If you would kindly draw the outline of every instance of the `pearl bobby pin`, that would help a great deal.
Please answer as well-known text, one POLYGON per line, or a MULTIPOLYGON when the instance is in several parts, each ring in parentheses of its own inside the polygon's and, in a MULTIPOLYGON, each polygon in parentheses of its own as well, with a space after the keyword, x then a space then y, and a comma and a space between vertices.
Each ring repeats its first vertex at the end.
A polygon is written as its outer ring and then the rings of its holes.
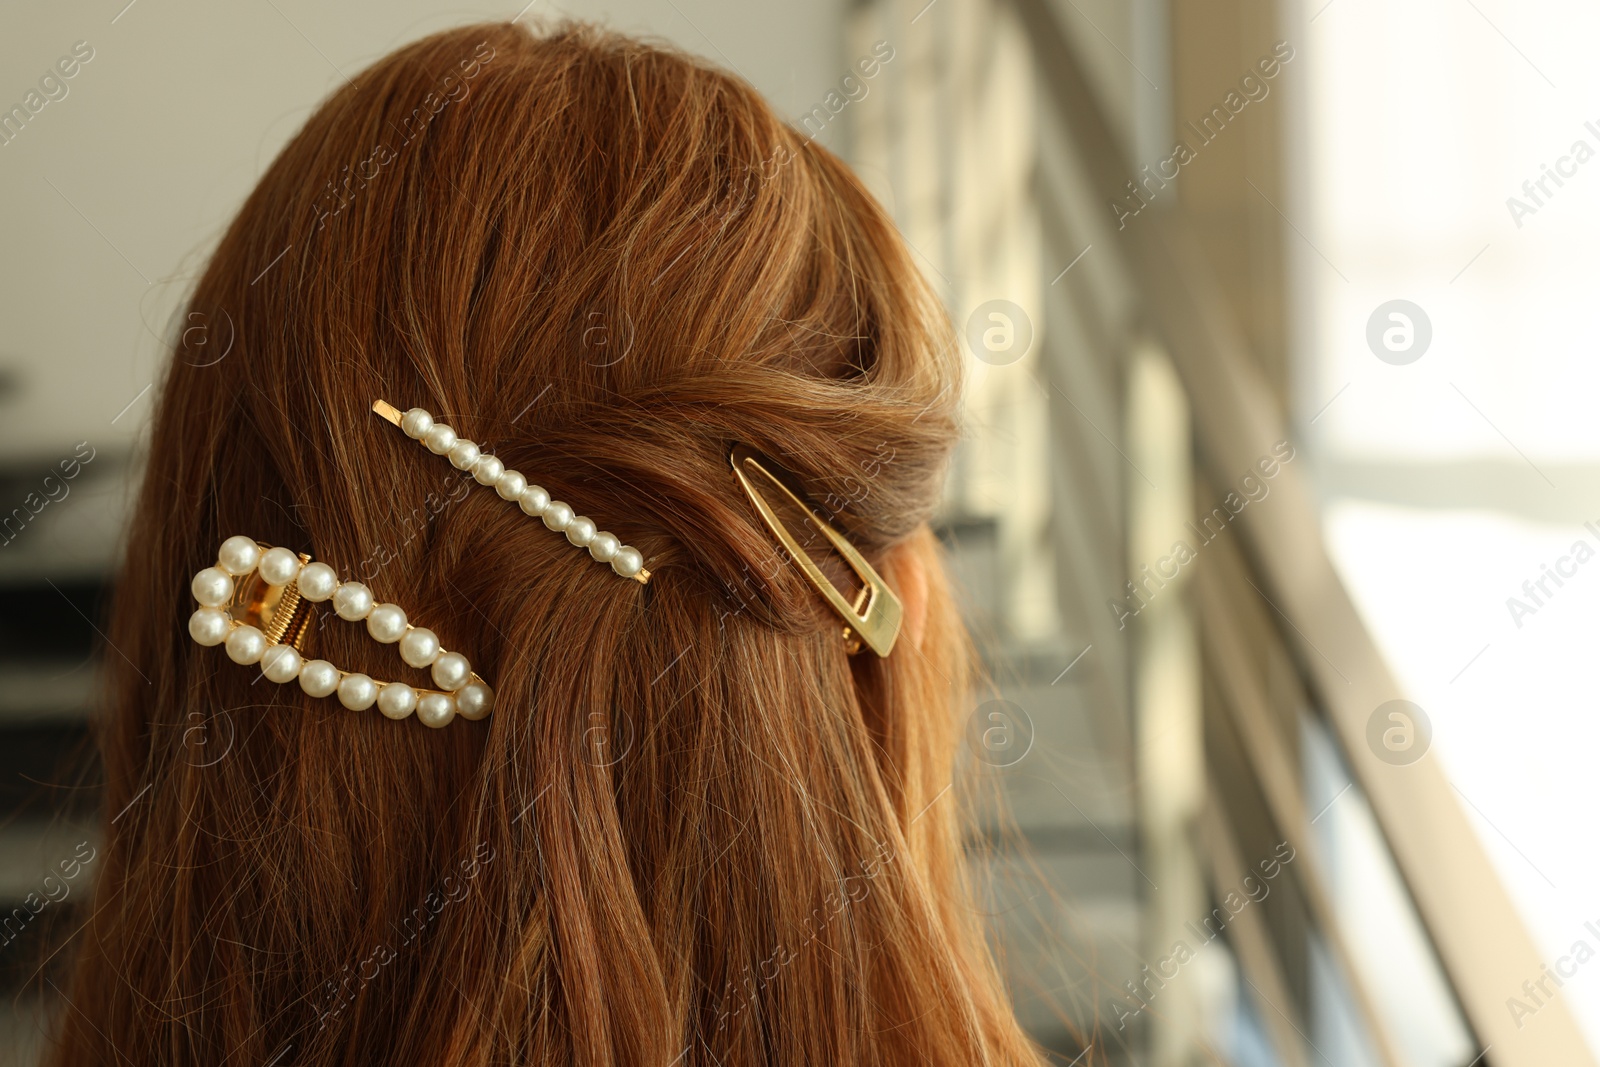
POLYGON ((376 602, 372 591, 359 581, 340 582, 333 568, 310 557, 237 535, 223 542, 215 565, 197 572, 190 589, 199 605, 187 624, 191 637, 202 646, 223 645, 229 658, 240 665, 258 664, 266 679, 282 684, 298 680, 301 690, 314 697, 336 696, 345 707, 360 712, 376 704, 383 716, 400 721, 415 711, 419 720, 429 727, 441 728, 457 716, 476 721, 490 714, 495 694, 462 654, 444 650, 435 632, 412 624, 400 606, 376 602), (398 644, 401 658, 412 667, 430 670, 436 689, 418 689, 401 682, 379 682, 362 673, 342 670, 323 659, 305 659, 301 653, 310 627, 313 604, 331 600, 336 615, 350 622, 365 622, 369 635, 382 644, 398 644))
POLYGON ((499 458, 483 452, 478 444, 458 436, 450 426, 435 421, 428 411, 415 407, 403 412, 381 399, 372 403, 372 410, 437 455, 446 456, 454 467, 470 474, 482 485, 493 486, 501 499, 516 503, 527 516, 539 518, 548 529, 563 534, 572 545, 586 549, 594 560, 608 564, 616 574, 647 584, 651 573, 644 568, 642 555, 637 548, 623 544, 614 534, 599 530, 594 520, 576 513, 568 503, 552 499, 547 489, 532 483, 520 472, 507 469, 499 458))

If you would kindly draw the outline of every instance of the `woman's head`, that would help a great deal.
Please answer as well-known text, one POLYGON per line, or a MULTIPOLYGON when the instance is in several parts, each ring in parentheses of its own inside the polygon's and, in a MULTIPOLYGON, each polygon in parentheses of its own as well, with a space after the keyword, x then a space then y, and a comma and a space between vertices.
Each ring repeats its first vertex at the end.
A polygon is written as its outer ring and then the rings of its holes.
MULTIPOLYGON (((61 1062, 521 1063, 1015 1062, 1029 1055, 1003 1000, 962 884, 949 784, 968 655, 926 527, 955 435, 958 367, 948 327, 889 222, 841 162, 785 125, 746 84, 671 51, 574 27, 541 36, 496 24, 437 34, 380 61, 321 107, 275 161, 222 240, 185 313, 210 327, 210 347, 174 346, 116 600, 102 745, 113 826, 64 1026, 61 1062), (311 698, 188 640, 189 579, 233 533, 307 552, 398 604, 470 658, 499 694, 491 719, 434 730, 311 698), (728 450, 739 442, 776 460, 911 602, 913 620, 890 657, 846 655, 836 617, 779 550, 729 471, 728 450), (427 409, 642 551, 651 582, 624 581, 371 415, 378 398, 427 409)), ((423 680, 356 626, 326 614, 309 638, 315 655, 383 679, 423 680)))

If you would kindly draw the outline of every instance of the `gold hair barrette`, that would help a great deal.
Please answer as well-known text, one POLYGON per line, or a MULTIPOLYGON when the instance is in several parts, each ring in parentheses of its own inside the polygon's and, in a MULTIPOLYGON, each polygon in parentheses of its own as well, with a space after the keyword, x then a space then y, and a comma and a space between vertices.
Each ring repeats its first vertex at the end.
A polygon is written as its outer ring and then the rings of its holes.
POLYGON ((575 513, 569 504, 553 499, 545 488, 531 483, 521 472, 507 469, 501 459, 486 453, 474 442, 458 436, 450 426, 435 421, 428 411, 415 407, 403 412, 381 399, 372 403, 372 410, 437 455, 446 456, 453 466, 472 475, 481 485, 492 486, 503 500, 516 503, 527 516, 539 518, 548 529, 565 535, 571 545, 587 549, 593 560, 608 564, 616 574, 648 584, 651 572, 643 567, 643 557, 637 548, 623 544, 614 534, 599 530, 593 519, 575 513))
POLYGON ((881 657, 887 657, 895 645, 903 615, 902 603, 884 580, 844 536, 816 514, 814 510, 762 463, 760 456, 742 445, 735 445, 730 454, 730 462, 737 479, 768 528, 789 553, 809 581, 846 623, 842 634, 850 655, 859 651, 863 643, 881 657), (806 552, 755 487, 747 472, 757 472, 799 509, 847 563, 864 585, 851 601, 847 599, 806 552))
POLYGON ((369 588, 360 582, 340 582, 333 568, 282 547, 272 547, 244 536, 232 536, 221 545, 217 563, 195 574, 190 589, 199 605, 187 624, 191 637, 202 646, 224 645, 228 658, 241 665, 258 664, 266 679, 282 684, 298 680, 301 690, 318 698, 336 694, 345 707, 359 712, 375 705, 390 719, 404 719, 415 711, 419 720, 429 727, 442 727, 457 716, 474 721, 489 715, 495 694, 462 654, 444 650, 435 632, 412 624, 400 606, 377 602, 369 588), (398 645, 401 658, 412 667, 429 670, 437 690, 418 689, 401 682, 379 682, 362 673, 342 670, 324 659, 305 660, 302 654, 314 603, 331 600, 335 613, 344 620, 365 623, 369 634, 380 643, 398 645))

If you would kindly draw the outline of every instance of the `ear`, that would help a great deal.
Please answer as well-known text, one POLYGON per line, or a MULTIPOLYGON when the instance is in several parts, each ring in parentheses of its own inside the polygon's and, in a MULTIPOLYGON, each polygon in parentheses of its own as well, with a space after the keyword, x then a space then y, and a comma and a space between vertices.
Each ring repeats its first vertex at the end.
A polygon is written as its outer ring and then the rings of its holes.
POLYGON ((904 636, 920 651, 923 641, 928 611, 928 576, 923 558, 912 541, 906 541, 896 548, 893 572, 897 581, 895 589, 902 603, 904 636))

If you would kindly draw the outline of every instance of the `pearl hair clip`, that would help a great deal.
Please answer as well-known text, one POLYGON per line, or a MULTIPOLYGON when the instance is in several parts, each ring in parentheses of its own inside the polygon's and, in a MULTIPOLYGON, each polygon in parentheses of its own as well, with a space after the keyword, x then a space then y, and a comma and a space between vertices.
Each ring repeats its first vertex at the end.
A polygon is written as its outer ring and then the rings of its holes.
POLYGON ((436 422, 428 411, 415 407, 403 413, 382 399, 372 403, 372 410, 437 455, 446 456, 455 468, 471 474, 480 485, 493 486, 500 498, 516 503, 527 516, 539 518, 548 529, 564 534, 572 545, 586 549, 595 561, 606 563, 620 576, 648 584, 651 572, 643 567, 643 556, 636 548, 621 543, 615 535, 598 529, 593 519, 576 514, 569 504, 553 499, 545 488, 531 483, 521 472, 506 469, 502 460, 483 452, 475 442, 459 437, 450 426, 436 422))
POLYGON ((411 624, 402 608, 390 603, 376 603, 373 593, 362 582, 340 582, 332 567, 282 547, 271 547, 244 536, 231 536, 220 546, 217 563, 196 573, 190 589, 199 605, 187 624, 191 637, 202 646, 224 645, 228 658, 241 665, 259 664, 264 677, 281 684, 297 680, 303 692, 319 698, 336 694, 345 707, 359 712, 376 704, 383 715, 399 721, 415 711, 419 720, 429 727, 441 728, 457 716, 474 721, 489 715, 495 694, 462 654, 444 650, 434 631, 411 624), (365 622, 369 634, 382 644, 398 644, 401 658, 414 668, 429 669, 437 690, 418 689, 401 682, 378 682, 363 673, 343 671, 324 659, 305 660, 301 651, 311 623, 312 604, 331 600, 336 615, 350 622, 365 622))

